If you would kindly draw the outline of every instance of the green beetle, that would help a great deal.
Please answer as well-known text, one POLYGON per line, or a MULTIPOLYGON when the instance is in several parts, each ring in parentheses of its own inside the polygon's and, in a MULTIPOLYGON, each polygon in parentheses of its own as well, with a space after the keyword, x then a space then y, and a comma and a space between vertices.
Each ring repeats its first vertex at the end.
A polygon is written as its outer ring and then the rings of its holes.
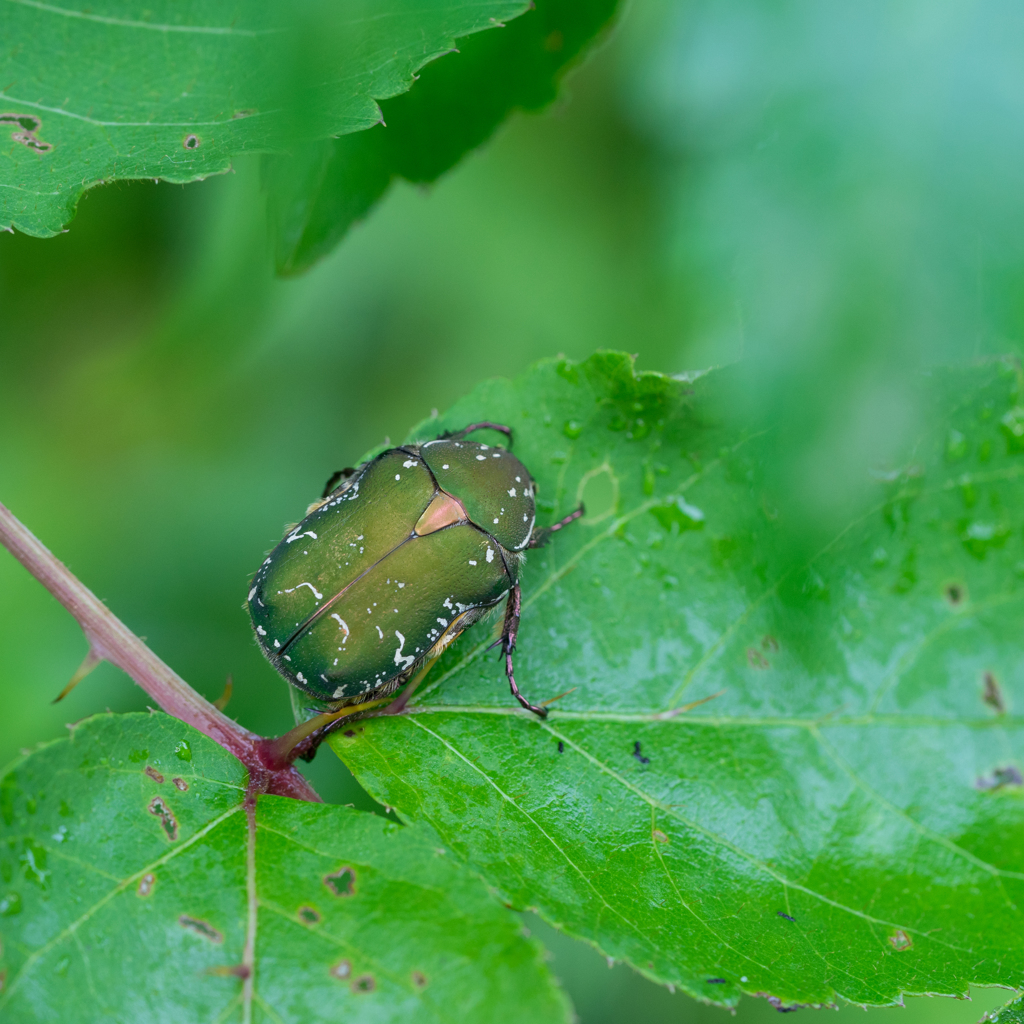
POLYGON ((267 557, 252 581, 247 601, 258 642, 272 665, 295 687, 331 710, 390 694, 402 686, 425 661, 435 658, 463 631, 504 600, 506 604, 501 644, 510 690, 523 707, 544 718, 547 709, 530 703, 517 689, 512 661, 520 615, 519 573, 527 549, 536 548, 583 513, 583 506, 550 528, 535 527, 535 482, 526 467, 507 449, 464 440, 469 433, 486 428, 511 436, 510 427, 481 421, 431 441, 388 449, 356 469, 342 471, 329 480, 323 496, 267 557))

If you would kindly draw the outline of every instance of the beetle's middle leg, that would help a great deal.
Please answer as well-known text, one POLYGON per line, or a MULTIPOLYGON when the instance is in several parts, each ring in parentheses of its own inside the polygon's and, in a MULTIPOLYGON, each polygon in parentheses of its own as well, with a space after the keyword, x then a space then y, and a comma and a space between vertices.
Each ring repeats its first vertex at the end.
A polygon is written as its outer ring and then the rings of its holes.
POLYGON ((505 623, 501 640, 505 658, 506 673, 510 686, 511 693, 523 707, 542 718, 546 718, 548 713, 547 708, 531 704, 519 690, 514 677, 512 655, 515 648, 521 609, 521 593, 519 585, 515 584, 511 589, 506 607, 505 623))
POLYGON ((348 467, 334 472, 325 485, 321 498, 326 499, 333 489, 342 479, 346 479, 352 475, 356 470, 352 467, 348 467))
POLYGON ((577 509, 558 522, 549 527, 534 530, 527 548, 539 548, 547 544, 553 534, 564 528, 577 519, 584 515, 585 511, 582 503, 577 509))

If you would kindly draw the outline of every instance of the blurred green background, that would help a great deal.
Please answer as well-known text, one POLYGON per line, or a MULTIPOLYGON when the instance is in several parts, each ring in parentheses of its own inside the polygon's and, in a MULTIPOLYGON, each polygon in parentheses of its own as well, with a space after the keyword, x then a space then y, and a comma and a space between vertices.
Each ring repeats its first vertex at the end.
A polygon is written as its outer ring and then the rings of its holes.
MULTIPOLYGON (((904 382, 923 365, 1019 352, 1024 317, 1022 204, 1024 13, 1009 3, 848 3, 636 0, 611 38, 568 82, 562 100, 543 115, 515 115, 489 144, 428 191, 400 184, 330 257, 301 279, 278 281, 271 275, 257 159, 238 160, 233 174, 186 187, 149 183, 109 186, 89 193, 68 233, 52 240, 0 236, 0 498, 172 666, 210 699, 234 676, 230 713, 252 729, 274 735, 290 726, 286 689, 256 651, 242 605, 251 572, 334 471, 456 398, 484 376, 517 374, 536 359, 609 347, 637 352, 639 368, 675 372, 744 357, 750 401, 776 413, 799 440, 796 457, 778 465, 810 520, 826 520, 851 491, 849 465, 884 458, 915 426, 904 382)), ((144 708, 143 693, 110 666, 102 666, 59 707, 50 704, 86 652, 71 618, 6 554, 0 554, 0 703, 0 763, 98 709, 144 708)), ((527 915, 528 927, 543 938, 585 1024, 619 1021, 725 1021, 725 1013, 659 988, 527 915)), ((974 1002, 911 999, 909 1010, 873 1010, 873 1019, 966 1024, 1009 994, 976 991, 974 1002)), ((325 753, 307 769, 326 799, 374 806, 337 761, 325 753)), ((747 1000, 738 1020, 767 1020, 776 1011, 762 1000, 747 1000)))

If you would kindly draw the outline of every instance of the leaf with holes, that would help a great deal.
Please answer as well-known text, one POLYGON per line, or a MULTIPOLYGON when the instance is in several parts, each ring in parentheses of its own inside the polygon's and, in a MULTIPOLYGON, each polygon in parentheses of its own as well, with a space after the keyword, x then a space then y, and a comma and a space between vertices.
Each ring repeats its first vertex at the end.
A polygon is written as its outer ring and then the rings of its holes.
POLYGON ((384 193, 395 176, 417 183, 433 182, 472 149, 484 142, 513 109, 538 110, 555 99, 559 78, 614 15, 618 0, 538 0, 536 7, 501 31, 478 34, 460 43, 460 51, 424 69, 414 89, 383 104, 383 123, 369 131, 304 145, 289 154, 264 157, 264 180, 270 198, 269 209, 279 272, 298 273, 327 253, 384 193))
POLYGON ((1024 448, 1019 441, 1019 383, 1003 364, 921 378, 925 435, 901 467, 863 477, 862 498, 822 537, 776 504, 769 469, 787 456, 785 436, 746 420, 729 370, 687 379, 635 373, 629 356, 604 352, 583 363, 546 362, 516 381, 490 381, 416 433, 419 438, 485 418, 513 426, 516 453, 538 478, 542 524, 587 501, 587 515, 528 558, 515 677, 530 700, 554 702, 546 722, 517 707, 488 646, 500 625, 475 627, 447 652, 404 717, 372 717, 331 744, 371 793, 411 821, 428 823, 514 906, 536 908, 547 920, 699 998, 732 1004, 746 991, 784 1004, 895 1003, 902 993, 966 993, 969 984, 1024 985, 1024 717, 1024 669, 1019 642, 1024 566, 1024 448))
POLYGON ((142 7, 119 0, 80 9, 19 0, 4 4, 4 36, 19 43, 0 56, 0 139, 0 224, 41 236, 56 234, 71 217, 84 189, 117 179, 152 178, 184 183, 228 170, 233 154, 283 149, 298 139, 322 139, 371 127, 381 120, 377 101, 406 91, 420 66, 453 48, 456 39, 516 17, 529 8, 528 0, 474 0, 469 4, 445 0, 397 0, 384 13, 369 0, 346 0, 342 5, 239 4, 230 0, 213 0, 188 8, 163 0, 142 7))
POLYGON ((239 762, 201 734, 164 714, 106 715, 76 726, 69 738, 45 746, 5 771, 0 787, 0 1017, 15 1024, 46 1020, 173 1021, 450 1021, 457 1006, 462 1020, 566 1021, 568 1007, 543 965, 541 948, 524 938, 514 917, 494 902, 479 881, 462 869, 428 828, 405 828, 364 812, 264 795, 250 817, 245 806, 246 774, 239 762))

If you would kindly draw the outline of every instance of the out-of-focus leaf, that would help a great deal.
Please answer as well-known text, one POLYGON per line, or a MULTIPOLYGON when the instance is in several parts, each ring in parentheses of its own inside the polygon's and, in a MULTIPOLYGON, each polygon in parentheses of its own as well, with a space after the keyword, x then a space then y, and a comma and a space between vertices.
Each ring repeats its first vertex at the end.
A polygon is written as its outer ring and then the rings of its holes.
POLYGON ((991 1012, 985 1016, 984 1021, 990 1021, 994 1024, 1024 1024, 1024 997, 1015 999, 999 1010, 991 1012))
POLYGON ((478 626, 450 649, 405 717, 371 718, 331 742, 371 793, 410 820, 428 822, 508 900, 699 998, 733 1004, 743 992, 768 995, 782 1004, 894 1003, 902 993, 965 993, 969 984, 1020 986, 1024 980, 1024 718, 1020 621, 1024 592, 1024 460, 1014 430, 1022 386, 1013 365, 999 363, 918 378, 921 435, 897 463, 860 466, 867 493, 809 555, 789 534, 802 526, 772 490, 769 467, 793 440, 766 422, 751 422, 732 370, 684 379, 635 372, 628 356, 605 352, 583 363, 546 362, 516 381, 488 381, 415 437, 485 419, 513 425, 516 453, 538 479, 542 522, 551 522, 585 500, 588 514, 528 558, 516 664, 518 684, 533 701, 553 701, 546 722, 517 707, 488 646, 495 632, 478 626))
POLYGON ((14 1024, 42 1021, 259 1021, 263 1022, 496 1020, 525 1023, 566 1020, 567 1006, 543 965, 540 947, 522 937, 513 917, 494 903, 478 880, 459 867, 429 829, 404 828, 362 811, 260 796, 251 824, 244 807, 246 775, 238 760, 188 726, 161 714, 99 715, 74 728, 69 738, 45 746, 4 772, 0 787, 0 1017, 14 1024))
POLYGON ((967 4, 946 0, 843 0, 825 5, 809 0, 767 4, 754 0, 646 0, 628 24, 630 61, 620 65, 625 91, 620 108, 664 155, 664 244, 688 319, 686 334, 698 366, 744 358, 748 401, 788 422, 799 439, 785 473, 802 457, 817 460, 818 493, 803 496, 824 516, 857 467, 837 443, 821 458, 818 452, 852 428, 902 435, 914 390, 900 375, 907 368, 1020 350, 1024 329, 1020 284, 1024 270, 1024 81, 1018 71, 1024 39, 1024 10, 1005 0, 967 4))
POLYGON ((515 17, 528 8, 527 0, 474 0, 466 5, 447 0, 394 0, 385 11, 369 0, 345 0, 340 6, 326 3, 300 8, 284 3, 242 5, 232 0, 216 0, 187 7, 161 0, 144 6, 119 0, 78 10, 23 0, 5 0, 0 28, 9 45, 0 59, 0 224, 41 236, 56 234, 70 218, 83 191, 99 183, 128 178, 155 178, 182 183, 227 170, 233 153, 280 149, 300 138, 322 138, 368 128, 381 119, 376 101, 405 91, 422 64, 452 49, 457 38, 515 17))
POLYGON ((559 79, 614 16, 618 0, 538 0, 536 8, 498 32, 481 33, 460 43, 460 52, 423 70, 414 89, 383 104, 383 123, 371 131, 299 146, 289 155, 268 155, 263 161, 278 271, 285 274, 302 271, 333 248, 353 223, 367 213, 396 176, 417 183, 431 182, 457 163, 465 153, 484 142, 513 109, 537 110, 555 99, 559 79))

